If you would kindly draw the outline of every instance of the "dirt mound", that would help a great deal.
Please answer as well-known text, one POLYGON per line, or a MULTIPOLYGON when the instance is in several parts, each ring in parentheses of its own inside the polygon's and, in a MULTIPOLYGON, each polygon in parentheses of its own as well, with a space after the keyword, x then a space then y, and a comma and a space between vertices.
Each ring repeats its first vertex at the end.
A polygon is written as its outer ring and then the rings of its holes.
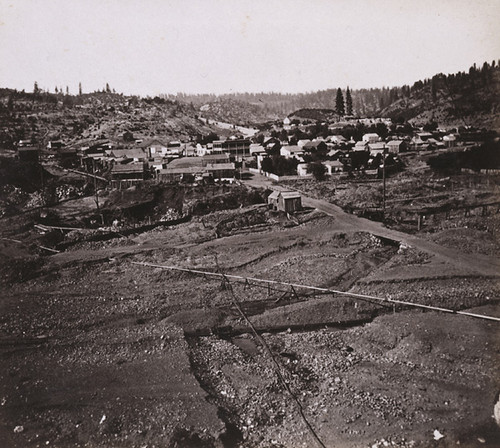
POLYGON ((165 319, 166 322, 178 324, 183 329, 185 333, 192 334, 206 334, 217 330, 218 326, 220 326, 227 316, 225 312, 215 308, 216 309, 200 309, 181 311, 170 316, 165 319))
POLYGON ((26 281, 38 277, 40 270, 44 263, 42 259, 38 257, 14 258, 9 258, 1 256, 0 259, 0 284, 5 285, 10 285, 26 281))
MULTIPOLYGON (((415 302, 461 308, 491 304, 476 312, 491 315, 498 313, 498 279, 464 273, 451 263, 442 264, 409 247, 402 251, 390 241, 359 230, 356 217, 342 225, 340 213, 296 222, 293 227, 276 224, 260 232, 251 231, 216 238, 214 229, 220 221, 252 219, 261 212, 254 210, 236 208, 194 218, 190 221, 116 239, 114 244, 91 242, 44 259, 45 265, 25 270, 44 274, 3 288, 0 297, 0 349, 5 368, 0 370, 0 435, 6 446, 49 445, 60 446, 218 446, 267 447, 310 446, 314 443, 296 407, 278 379, 275 366, 234 305, 232 293, 268 343, 287 382, 300 401, 304 413, 326 446, 374 446, 425 447, 435 444, 431 434, 437 429, 445 436, 439 446, 474 446, 480 437, 493 447, 499 436, 490 427, 492 408, 486 406, 497 390, 496 323, 454 315, 415 312, 345 298, 342 294, 316 296, 278 284, 271 288, 241 283, 223 289, 220 278, 169 271, 156 265, 190 268, 279 281, 290 281, 415 302), (347 322, 358 326, 339 329, 334 324, 347 322), (419 277, 403 276, 405 267, 419 277), (140 260, 151 265, 131 264, 140 260), (384 278, 389 270, 397 275, 384 278)), ((15 225, 27 234, 34 221, 6 219, 6 230, 15 225)), ((209 191, 187 187, 184 195, 198 201, 209 191)), ((84 205, 83 199, 70 204, 75 213, 84 205)), ((232 192, 228 186, 215 195, 232 192)))
POLYGON ((53 177, 50 173, 37 163, 26 163, 12 158, 0 157, 0 186, 11 185, 22 189, 24 192, 31 193, 40 188, 42 180, 43 178, 46 182, 53 177))
POLYGON ((268 223, 269 217, 265 210, 261 209, 256 209, 254 210, 250 210, 243 213, 238 213, 231 216, 220 221, 219 222, 216 227, 216 232, 218 236, 228 235, 235 231, 259 225, 268 223))
MULTIPOLYGON (((500 254, 500 232, 496 231, 489 226, 485 230, 483 221, 482 229, 471 228, 475 224, 470 224, 466 227, 448 228, 430 235, 429 236, 431 240, 443 246, 450 247, 460 247, 463 252, 470 253, 480 253, 490 255, 496 255, 500 254)), ((496 216, 490 220, 496 220, 496 225, 500 224, 500 218, 496 216)))
POLYGON ((251 205, 265 203, 265 192, 257 190, 249 190, 244 187, 240 187, 236 186, 227 191, 222 190, 222 194, 215 194, 211 197, 207 195, 200 199, 194 198, 189 205, 192 215, 204 215, 214 211, 229 209, 234 209, 240 207, 245 207, 251 205))

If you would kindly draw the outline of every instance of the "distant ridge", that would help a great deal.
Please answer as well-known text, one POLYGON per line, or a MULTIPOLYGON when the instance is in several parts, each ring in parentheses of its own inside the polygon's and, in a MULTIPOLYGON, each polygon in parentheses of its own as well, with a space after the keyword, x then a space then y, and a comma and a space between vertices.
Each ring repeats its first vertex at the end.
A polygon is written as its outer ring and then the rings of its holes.
MULTIPOLYGON (((474 65, 466 72, 458 72, 450 75, 438 74, 428 79, 417 81, 411 86, 405 85, 400 87, 363 89, 351 90, 353 102, 353 114, 358 117, 388 116, 394 120, 424 122, 432 120, 451 125, 470 125, 500 129, 500 123, 497 105, 500 98, 500 68, 497 60, 490 63, 486 62, 480 67, 474 65)), ((209 118, 241 123, 260 122, 284 118, 301 109, 335 109, 336 88, 309 93, 287 94, 274 92, 248 93, 235 93, 219 95, 192 95, 180 93, 176 95, 164 95, 165 98, 190 103, 203 110, 203 114, 209 118)))

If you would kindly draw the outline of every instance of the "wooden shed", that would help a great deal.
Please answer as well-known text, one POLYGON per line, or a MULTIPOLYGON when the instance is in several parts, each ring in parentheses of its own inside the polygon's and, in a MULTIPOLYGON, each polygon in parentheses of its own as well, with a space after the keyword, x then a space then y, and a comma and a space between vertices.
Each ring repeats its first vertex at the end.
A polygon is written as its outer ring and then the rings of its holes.
POLYGON ((278 208, 278 203, 279 191, 274 191, 268 196, 267 201, 268 205, 270 209, 277 210, 278 208))
POLYGON ((296 192, 288 191, 274 191, 268 198, 268 203, 269 207, 275 210, 282 211, 288 213, 292 213, 302 209, 301 201, 301 197, 300 193, 296 192))
POLYGON ((296 192, 280 192, 278 199, 278 210, 283 211, 287 213, 291 213, 302 209, 301 201, 301 197, 300 193, 296 192))

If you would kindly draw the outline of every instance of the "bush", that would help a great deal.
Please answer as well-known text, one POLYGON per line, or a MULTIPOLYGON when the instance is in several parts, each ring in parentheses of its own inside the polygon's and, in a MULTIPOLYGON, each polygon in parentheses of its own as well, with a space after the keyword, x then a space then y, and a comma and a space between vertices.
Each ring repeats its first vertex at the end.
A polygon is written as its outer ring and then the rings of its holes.
POLYGON ((320 162, 314 162, 308 164, 308 170, 314 177, 317 181, 322 181, 325 179, 326 171, 327 171, 325 165, 324 165, 320 162))

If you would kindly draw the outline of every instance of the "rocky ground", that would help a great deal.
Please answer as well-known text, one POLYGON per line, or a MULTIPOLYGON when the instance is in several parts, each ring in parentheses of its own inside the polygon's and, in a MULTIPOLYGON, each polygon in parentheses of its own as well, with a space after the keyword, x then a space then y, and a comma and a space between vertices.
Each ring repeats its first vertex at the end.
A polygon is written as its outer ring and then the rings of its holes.
MULTIPOLYGON (((481 275, 477 268, 437 257, 431 249, 440 246, 402 247, 397 241, 381 238, 337 218, 310 211, 292 222, 253 206, 247 209, 215 212, 172 227, 163 227, 106 241, 85 241, 56 254, 30 258, 18 248, 15 231, 2 241, 3 271, 26 272, 26 276, 3 276, 0 319, 0 436, 4 446, 226 447, 313 446, 318 443, 300 415, 300 410, 325 446, 408 446, 498 446, 500 434, 492 419, 494 397, 499 387, 498 322, 410 309, 284 286, 267 287, 241 283, 229 287, 220 279, 175 272, 142 263, 183 267, 297 283, 461 309, 500 317, 498 276, 481 275), (246 314, 263 339, 257 338, 236 305, 246 314)), ((490 244, 478 248, 485 257, 493 252, 490 244)))

